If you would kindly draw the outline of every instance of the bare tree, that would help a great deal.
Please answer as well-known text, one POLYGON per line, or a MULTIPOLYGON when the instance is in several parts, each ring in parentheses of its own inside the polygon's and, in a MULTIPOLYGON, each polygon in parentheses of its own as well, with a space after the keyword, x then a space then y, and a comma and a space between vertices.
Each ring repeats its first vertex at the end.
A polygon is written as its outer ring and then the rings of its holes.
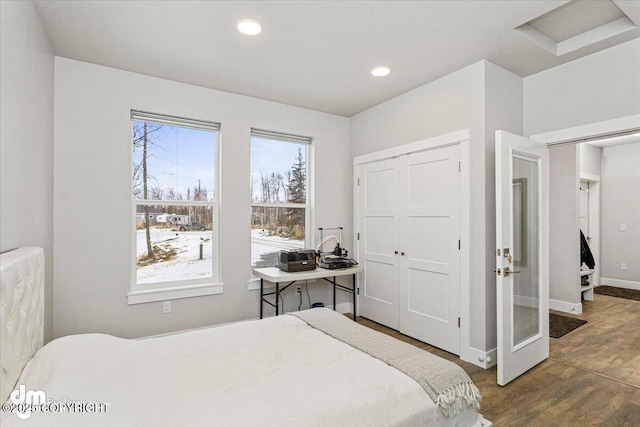
POLYGON ((251 202, 255 202, 254 191, 255 178, 254 177, 252 173, 251 177, 250 186, 250 198, 251 202))
MULTIPOLYGON (((290 184, 292 173, 291 169, 284 174, 280 172, 274 172, 268 173, 260 172, 260 178, 256 183, 256 178, 252 174, 251 181, 251 203, 275 203, 288 202, 290 198, 290 184)), ((254 207, 252 210, 252 224, 274 230, 285 223, 287 213, 283 208, 273 207, 254 207)))
POLYGON ((177 195, 175 189, 172 187, 170 187, 166 189, 165 195, 165 199, 168 200, 178 200, 177 197, 177 195))
POLYGON ((289 183, 291 179, 291 171, 287 171, 287 175, 285 178, 282 174, 278 174, 280 178, 282 189, 283 187, 284 195, 284 199, 285 203, 289 202, 289 183))
MULTIPOLYGON (((134 122, 133 131, 133 146, 134 152, 138 149, 143 149, 143 158, 147 160, 151 156, 149 152, 150 150, 149 146, 156 145, 153 140, 152 135, 160 130, 163 125, 151 123, 134 122), (144 156, 144 146, 146 140, 147 150, 146 156, 144 156)), ((138 162, 134 162, 133 169, 133 188, 134 198, 138 199, 143 198, 143 159, 138 162)), ((154 178, 147 173, 147 180, 153 180, 154 178)))
MULTIPOLYGON (((148 170, 147 166, 148 152, 148 142, 147 123, 144 121, 143 146, 142 171, 143 177, 143 198, 148 200, 148 170)), ((147 247, 147 254, 148 258, 155 258, 155 256, 151 242, 150 233, 150 229, 149 206, 145 204, 144 206, 145 220, 146 241, 147 247)))
POLYGON ((150 193, 150 199, 155 200, 163 200, 163 198, 164 192, 162 188, 156 186, 156 187, 151 188, 150 193))
MULTIPOLYGON (((148 183, 151 178, 148 172, 148 166, 147 162, 150 154, 150 147, 153 143, 149 135, 158 131, 163 127, 159 124, 154 124, 148 125, 147 122, 142 122, 142 127, 138 123, 134 124, 133 143, 134 152, 138 148, 142 148, 142 158, 138 164, 134 164, 133 189, 134 197, 140 197, 140 186, 142 191, 142 199, 147 200, 149 197, 149 189, 148 183)), ((146 235, 147 255, 150 258, 156 258, 151 244, 150 227, 149 206, 144 204, 144 219, 146 235)))

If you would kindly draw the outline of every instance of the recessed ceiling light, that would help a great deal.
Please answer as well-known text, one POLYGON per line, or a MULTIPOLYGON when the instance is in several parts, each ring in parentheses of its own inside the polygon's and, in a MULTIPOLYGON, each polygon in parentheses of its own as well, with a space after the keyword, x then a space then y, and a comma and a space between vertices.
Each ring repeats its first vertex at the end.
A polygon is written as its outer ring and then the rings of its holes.
POLYGON ((391 71, 389 67, 383 66, 378 66, 380 67, 376 67, 371 70, 371 74, 374 76, 379 77, 387 76, 390 72, 391 71))
POLYGON ((250 35, 251 36, 260 34, 262 30, 260 23, 252 19, 241 19, 237 25, 237 29, 242 33, 246 35, 250 35))

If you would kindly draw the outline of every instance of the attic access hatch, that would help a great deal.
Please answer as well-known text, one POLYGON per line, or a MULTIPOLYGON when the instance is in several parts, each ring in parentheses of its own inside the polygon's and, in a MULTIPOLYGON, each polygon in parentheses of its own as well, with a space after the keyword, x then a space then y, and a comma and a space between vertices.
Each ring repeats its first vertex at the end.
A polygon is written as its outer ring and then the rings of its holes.
POLYGON ((640 24, 640 4, 626 0, 606 0, 602 1, 584 0, 573 0, 514 29, 538 45, 556 56, 561 56, 631 30, 637 29, 640 24))

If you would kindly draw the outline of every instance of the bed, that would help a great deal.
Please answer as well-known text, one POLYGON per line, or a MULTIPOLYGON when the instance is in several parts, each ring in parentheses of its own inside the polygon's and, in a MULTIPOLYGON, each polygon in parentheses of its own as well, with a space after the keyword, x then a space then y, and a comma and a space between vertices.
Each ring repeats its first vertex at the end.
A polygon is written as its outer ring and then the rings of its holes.
POLYGON ((478 392, 464 372, 457 365, 360 325, 328 309, 314 309, 261 320, 254 320, 154 338, 131 340, 100 334, 73 335, 57 339, 42 347, 41 327, 42 319, 31 306, 41 305, 41 290, 26 290, 27 284, 11 286, 9 281, 26 276, 6 274, 4 253, 2 263, 2 378, 2 426, 42 425, 47 426, 324 426, 328 425, 407 426, 490 426, 478 413, 478 392), (47 404, 31 411, 10 412, 19 409, 14 402, 35 401, 39 389, 46 395, 47 404), (25 351, 26 357, 15 354, 18 347, 25 351), (29 326, 16 324, 23 320, 29 322, 29 326))

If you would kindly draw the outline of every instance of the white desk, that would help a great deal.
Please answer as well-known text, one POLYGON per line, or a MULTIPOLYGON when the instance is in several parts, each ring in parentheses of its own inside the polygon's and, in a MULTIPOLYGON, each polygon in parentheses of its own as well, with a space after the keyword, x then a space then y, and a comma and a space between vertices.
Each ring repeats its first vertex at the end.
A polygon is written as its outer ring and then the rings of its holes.
POLYGON ((279 314, 279 303, 280 293, 296 282, 301 280, 322 279, 333 284, 333 306, 335 311, 336 303, 336 290, 340 290, 352 294, 353 298, 353 310, 354 322, 356 319, 356 300, 357 296, 356 275, 364 271, 363 266, 356 266, 344 269, 334 269, 334 270, 319 268, 311 271, 297 272, 285 272, 275 267, 261 268, 253 269, 253 274, 260 278, 260 318, 263 319, 263 304, 266 303, 274 307, 277 317, 279 314), (344 286, 337 283, 337 277, 352 275, 352 287, 350 288, 344 286), (264 280, 275 284, 275 292, 264 293, 264 280), (270 295, 275 295, 275 304, 264 298, 270 295), (289 283, 280 289, 280 283, 290 282, 289 283))

